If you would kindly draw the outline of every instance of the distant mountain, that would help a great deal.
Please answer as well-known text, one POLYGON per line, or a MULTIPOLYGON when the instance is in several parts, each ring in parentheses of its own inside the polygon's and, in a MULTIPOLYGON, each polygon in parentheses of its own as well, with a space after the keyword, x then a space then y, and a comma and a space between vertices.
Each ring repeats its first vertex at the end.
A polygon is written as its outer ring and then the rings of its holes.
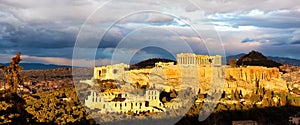
MULTIPOLYGON (((22 63, 20 64, 23 68, 23 70, 46 70, 50 69, 63 68, 71 68, 71 66, 59 65, 49 64, 33 63, 22 63)), ((6 65, 6 66, 10 64, 6 63, 4 64, 0 64, 2 65, 6 65)))
POLYGON ((275 61, 279 63, 292 65, 296 66, 300 66, 300 60, 294 59, 283 57, 276 57, 268 56, 269 59, 275 61))
POLYGON ((151 68, 155 66, 155 63, 160 62, 174 62, 176 65, 176 61, 167 59, 153 58, 151 59, 145 60, 140 62, 136 64, 131 65, 130 68, 131 69, 137 69, 144 68, 148 67, 146 68, 151 68))
MULTIPOLYGON (((279 57, 267 56, 267 58, 276 62, 283 64, 287 64, 296 66, 300 66, 300 60, 294 59, 283 57, 279 57)), ((238 59, 248 54, 242 53, 241 54, 228 56, 226 58, 226 63, 229 64, 229 60, 232 58, 234 59, 238 59)))
POLYGON ((241 57, 237 60, 237 65, 244 65, 257 66, 274 67, 278 67, 282 65, 282 64, 276 62, 272 60, 270 60, 265 56, 261 53, 256 51, 251 51, 251 52, 241 57))

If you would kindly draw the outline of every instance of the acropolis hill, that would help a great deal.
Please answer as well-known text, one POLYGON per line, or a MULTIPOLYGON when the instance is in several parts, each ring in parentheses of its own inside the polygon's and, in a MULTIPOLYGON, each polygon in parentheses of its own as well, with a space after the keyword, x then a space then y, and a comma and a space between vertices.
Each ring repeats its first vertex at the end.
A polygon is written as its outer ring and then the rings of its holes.
MULTIPOLYGON (((222 67, 221 60, 221 56, 214 56, 198 55, 190 53, 183 53, 177 55, 177 66, 172 62, 168 63, 158 62, 155 67, 151 69, 143 68, 145 69, 138 69, 127 71, 130 65, 123 64, 109 65, 111 66, 96 67, 94 70, 94 79, 123 79, 129 82, 134 83, 139 83, 143 85, 150 84, 158 84, 161 82, 155 80, 159 79, 150 79, 149 74, 153 74, 160 75, 165 78, 165 84, 169 85, 179 80, 180 77, 186 75, 191 74, 189 73, 184 74, 180 70, 180 66, 197 65, 198 67, 198 73, 201 83, 210 83, 210 79, 212 78, 214 68, 222 67), (129 73, 125 77, 123 73, 129 73)), ((280 75, 281 75, 278 68, 270 68, 259 66, 233 67, 228 66, 224 66, 226 71, 218 72, 219 77, 224 77, 226 80, 226 84, 224 87, 224 91, 231 91, 231 89, 241 89, 247 93, 253 91, 255 87, 263 87, 266 89, 272 89, 275 91, 287 91, 287 89, 285 81, 281 79, 280 75)), ((202 90, 206 90, 209 85, 201 84, 199 85, 205 88, 199 88, 202 90)))
MULTIPOLYGON (((207 94, 210 89, 211 82, 215 76, 216 77, 225 80, 225 84, 221 87, 224 93, 231 93, 235 91, 241 92, 244 95, 255 93, 259 89, 270 90, 274 92, 288 92, 287 84, 281 77, 281 73, 278 68, 269 68, 261 66, 247 66, 233 67, 225 65, 222 65, 222 57, 218 55, 215 56, 199 55, 191 53, 182 53, 177 55, 177 63, 175 66, 174 62, 161 62, 155 63, 155 67, 151 68, 130 69, 130 66, 126 64, 118 64, 99 67, 94 67, 94 75, 93 79, 104 80, 109 80, 122 81, 122 83, 131 83, 123 85, 119 83, 122 88, 128 91, 132 89, 131 85, 138 86, 145 86, 149 89, 162 90, 168 92, 173 90, 180 91, 180 83, 182 83, 184 78, 198 78, 198 86, 201 94, 207 94)), ((97 107, 100 103, 94 104, 92 98, 96 98, 96 95, 104 95, 102 94, 97 94, 93 93, 86 102, 88 107, 91 106, 93 108, 97 107)), ((152 104, 159 105, 163 111, 165 106, 157 102, 152 104)), ((107 105, 112 105, 113 99, 111 100, 105 100, 111 102, 107 105)), ((86 81, 93 86, 95 83, 86 81)), ((133 109, 128 108, 125 112, 133 109)), ((193 81, 189 81, 191 86, 193 81)), ((105 103, 101 103, 105 108, 105 103)), ((122 98, 126 98, 123 94, 122 98)))

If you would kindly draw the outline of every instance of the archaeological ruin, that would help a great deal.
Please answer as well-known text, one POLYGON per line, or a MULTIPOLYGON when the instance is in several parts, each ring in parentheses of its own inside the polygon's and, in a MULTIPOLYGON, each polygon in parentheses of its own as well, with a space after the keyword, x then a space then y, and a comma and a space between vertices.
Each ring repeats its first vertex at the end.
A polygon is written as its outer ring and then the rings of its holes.
MULTIPOLYGON (((163 104, 159 99, 159 95, 160 91, 168 91, 172 90, 181 91, 182 87, 178 87, 182 83, 184 79, 191 79, 188 80, 185 88, 195 87, 200 89, 200 93, 207 93, 211 88, 210 84, 213 78, 225 79, 225 83, 221 86, 223 91, 230 94, 234 90, 243 92, 243 94, 249 94, 254 92, 258 88, 271 89, 275 91, 288 91, 284 81, 281 77, 281 73, 278 68, 270 68, 259 66, 253 66, 233 67, 222 65, 222 57, 218 55, 215 56, 199 55, 191 53, 182 53, 177 55, 177 62, 176 66, 173 62, 160 62, 156 63, 154 68, 137 69, 129 70, 130 65, 124 64, 118 64, 99 67, 94 67, 94 75, 93 79, 106 80, 113 80, 122 81, 126 83, 137 83, 141 86, 147 86, 152 89, 147 90, 144 96, 138 98, 131 94, 122 92, 100 93, 101 92, 92 91, 85 102, 86 106, 92 109, 98 108, 103 113, 112 112, 125 113, 132 112, 136 113, 145 112, 158 112, 165 111, 165 108, 179 108, 182 104, 177 104, 167 103, 163 104), (192 81, 196 81, 193 79, 197 79, 196 84, 192 84, 192 81)), ((198 92, 198 89, 194 90, 198 92)))

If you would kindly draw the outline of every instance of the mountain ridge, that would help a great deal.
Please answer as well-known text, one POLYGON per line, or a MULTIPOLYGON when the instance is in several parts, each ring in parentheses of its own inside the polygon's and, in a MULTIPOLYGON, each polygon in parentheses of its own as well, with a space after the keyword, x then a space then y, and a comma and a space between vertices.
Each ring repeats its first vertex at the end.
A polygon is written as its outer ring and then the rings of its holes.
MULTIPOLYGON (((35 63, 20 63, 20 64, 23 68, 23 70, 47 70, 59 68, 72 68, 72 66, 64 65, 49 64, 35 63)), ((0 65, 4 65, 5 66, 9 65, 9 63, 0 63, 0 65)))
MULTIPOLYGON (((292 65, 296 66, 300 66, 300 60, 286 57, 269 56, 268 56, 265 56, 270 60, 272 60, 279 63, 284 64, 292 65)), ((241 54, 231 55, 226 57, 226 63, 229 64, 229 61, 231 58, 236 59, 242 58, 240 57, 247 55, 244 53, 239 53, 241 54)))

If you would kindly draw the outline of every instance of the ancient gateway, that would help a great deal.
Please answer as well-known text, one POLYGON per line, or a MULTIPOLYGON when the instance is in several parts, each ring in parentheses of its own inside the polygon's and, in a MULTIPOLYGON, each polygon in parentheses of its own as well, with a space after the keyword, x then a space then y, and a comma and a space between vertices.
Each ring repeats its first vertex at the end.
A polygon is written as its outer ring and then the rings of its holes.
MULTIPOLYGON (((117 86, 126 88, 127 92, 119 90, 110 90, 106 92, 99 92, 95 90, 91 91, 91 93, 85 101, 85 106, 86 106, 92 109, 98 108, 101 113, 126 113, 133 112, 131 113, 152 112, 164 112, 167 108, 176 109, 184 105, 184 101, 182 102, 170 103, 173 102, 162 103, 159 98, 160 92, 163 91, 169 91, 172 89, 178 91, 183 88, 177 87, 181 82, 182 78, 197 77, 200 81, 193 87, 201 89, 201 93, 207 93, 210 88, 210 81, 212 80, 212 76, 216 76, 222 79, 226 79, 223 91, 230 94, 234 90, 242 91, 244 94, 251 93, 259 87, 262 88, 283 91, 287 91, 287 87, 282 83, 285 81, 280 78, 280 73, 278 68, 270 68, 258 66, 237 67, 233 67, 222 65, 222 57, 218 55, 215 56, 199 55, 191 53, 182 53, 177 55, 177 66, 172 62, 160 62, 156 63, 154 68, 148 69, 150 68, 129 70, 130 65, 124 64, 118 64, 99 67, 94 67, 94 75, 92 79, 105 80, 111 80, 116 81, 117 86), (148 89, 144 93, 144 95, 138 94, 134 94, 130 92, 130 86, 137 83, 141 86, 148 86, 148 89), (223 70, 215 70, 222 67, 225 69, 223 70), (182 66, 186 71, 182 71, 182 66), (117 82, 122 80, 122 84, 117 82), (194 66, 198 67, 195 70, 194 66)), ((92 82, 95 80, 84 81, 85 82, 93 86, 98 85, 92 82)), ((191 88, 191 86, 186 86, 185 89, 191 88)))

